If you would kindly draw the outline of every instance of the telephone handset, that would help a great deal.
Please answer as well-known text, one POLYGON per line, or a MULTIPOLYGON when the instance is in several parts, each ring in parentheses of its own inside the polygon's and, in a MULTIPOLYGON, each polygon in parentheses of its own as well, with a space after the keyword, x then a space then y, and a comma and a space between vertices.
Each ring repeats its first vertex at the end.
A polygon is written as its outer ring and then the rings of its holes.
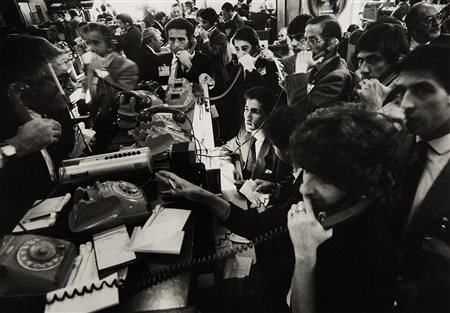
POLYGON ((76 256, 76 251, 75 247, 72 243, 59 239, 33 235, 22 235, 20 236, 6 235, 0 243, 0 275, 2 278, 0 281, 0 295, 12 295, 16 294, 46 292, 64 287, 66 284, 72 269, 72 266, 76 256))
POLYGON ((325 229, 330 229, 358 216, 366 211, 374 202, 378 201, 381 197, 381 192, 376 192, 368 196, 361 196, 355 197, 349 196, 340 201, 336 204, 329 207, 325 209, 321 210, 313 209, 319 221, 325 229))

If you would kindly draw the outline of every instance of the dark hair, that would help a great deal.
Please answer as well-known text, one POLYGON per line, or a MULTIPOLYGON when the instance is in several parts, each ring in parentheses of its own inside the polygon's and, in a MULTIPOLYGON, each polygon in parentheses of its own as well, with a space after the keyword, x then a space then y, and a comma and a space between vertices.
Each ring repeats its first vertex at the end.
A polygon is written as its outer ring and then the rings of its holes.
POLYGON ((155 20, 159 21, 162 20, 165 16, 166 18, 166 16, 165 12, 159 11, 155 13, 155 20))
POLYGON ((319 16, 315 17, 308 22, 307 25, 321 25, 322 29, 322 37, 325 38, 337 38, 340 42, 342 35, 342 31, 340 26, 337 20, 330 16, 326 15, 321 15, 323 16, 319 16))
POLYGON ((104 13, 106 11, 106 7, 103 3, 100 7, 100 8, 104 13))
POLYGON ((226 2, 222 5, 221 10, 228 11, 226 12, 230 11, 232 12, 234 11, 234 7, 231 3, 227 2, 226 2))
POLYGON ((186 30, 186 32, 188 39, 192 39, 194 32, 194 28, 193 24, 184 18, 175 18, 171 20, 166 24, 165 29, 165 30, 168 35, 169 30, 172 29, 182 29, 186 30))
POLYGON ((16 36, 12 38, 5 40, 0 47, 0 79, 7 82, 17 79, 24 79, 34 75, 47 63, 64 53, 64 51, 50 43, 47 39, 35 36, 16 36))
POLYGON ((380 24, 370 28, 364 32, 358 41, 355 48, 355 53, 357 54, 362 51, 374 52, 378 52, 383 55, 390 64, 393 65, 398 62, 401 55, 405 55, 409 53, 409 42, 404 28, 403 27, 391 24, 380 24))
POLYGON ((116 16, 116 20, 117 19, 124 23, 125 24, 129 24, 130 26, 133 25, 133 21, 130 15, 125 13, 121 13, 116 16))
POLYGON ((207 8, 200 10, 197 15, 198 16, 212 24, 218 22, 218 16, 216 12, 213 8, 207 7, 207 8))
POLYGON ((365 30, 371 29, 370 28, 380 24, 392 24, 400 26, 404 27, 403 26, 401 22, 401 21, 394 17, 392 16, 382 15, 378 17, 377 18, 377 19, 371 23, 366 26, 365 30))
POLYGON ((376 191, 381 191, 385 198, 392 200, 398 198, 398 187, 397 172, 398 164, 397 151, 398 147, 397 132, 391 120, 383 115, 370 111, 365 110, 363 106, 347 103, 346 104, 316 110, 296 129, 290 138, 290 148, 291 158, 296 165, 316 175, 324 182, 358 195, 369 195, 376 191))
POLYGON ((360 27, 356 24, 352 24, 348 26, 347 31, 349 33, 351 33, 356 30, 360 29, 360 27))
POLYGON ((224 23, 223 28, 224 30, 229 28, 230 29, 232 30, 232 37, 236 32, 238 28, 237 29, 237 25, 236 22, 234 20, 230 20, 224 23))
POLYGON ((181 8, 181 5, 179 3, 175 3, 171 5, 171 8, 178 6, 181 8))
POLYGON ((290 35, 294 35, 298 34, 305 33, 305 28, 307 24, 312 18, 312 16, 308 14, 301 14, 297 16, 289 23, 287 30, 287 34, 290 35))
POLYGON ((97 31, 101 35, 105 42, 107 46, 111 48, 113 46, 112 41, 112 35, 111 30, 105 25, 100 23, 92 22, 91 22, 86 25, 80 28, 81 33, 86 34, 93 31, 97 31))
POLYGON ((294 132, 295 128, 305 120, 307 115, 303 112, 299 110, 289 106, 284 105, 276 108, 268 117, 264 125, 264 130, 265 136, 269 139, 271 143, 281 149, 287 149, 289 146, 289 139, 290 135, 294 132))
POLYGON ((71 17, 74 18, 72 17, 78 16, 78 12, 74 9, 70 9, 68 12, 71 17))
POLYGON ((450 93, 450 75, 449 77, 450 69, 450 47, 446 45, 437 45, 433 44, 431 45, 426 45, 420 46, 415 49, 407 56, 398 63, 396 67, 396 72, 407 71, 429 72, 434 76, 437 81, 441 83, 448 93, 450 93))
POLYGON ((233 42, 235 40, 243 40, 249 42, 253 49, 260 52, 261 48, 259 42, 259 38, 257 33, 253 28, 249 27, 242 27, 237 30, 233 38, 233 42))
POLYGON ((270 112, 273 108, 276 102, 276 94, 271 90, 266 87, 261 87, 257 86, 259 87, 254 87, 249 89, 245 91, 244 98, 247 99, 252 99, 256 100, 261 103, 264 110, 266 114, 269 114, 270 112))

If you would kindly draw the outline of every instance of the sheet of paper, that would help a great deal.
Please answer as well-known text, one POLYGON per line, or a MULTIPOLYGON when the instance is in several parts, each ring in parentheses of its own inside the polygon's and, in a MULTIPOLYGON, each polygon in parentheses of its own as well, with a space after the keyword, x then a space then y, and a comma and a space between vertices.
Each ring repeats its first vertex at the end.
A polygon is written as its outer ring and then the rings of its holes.
POLYGON ((125 247, 129 240, 129 237, 126 229, 124 225, 123 225, 104 231, 93 236, 94 242, 95 252, 97 260, 97 266, 99 270, 105 269, 110 267, 130 261, 136 258, 135 254, 133 252, 129 251, 125 247))
POLYGON ((134 248, 134 252, 140 252, 168 254, 180 254, 185 232, 183 231, 179 231, 172 235, 172 236, 162 240, 134 248))
MULTIPOLYGON (((71 299, 68 298, 62 301, 56 301, 52 304, 45 307, 45 312, 92 312, 96 311, 119 304, 119 293, 117 287, 111 287, 103 286, 103 288, 97 291, 93 291, 92 293, 87 293, 81 296, 76 296, 71 299)), ((47 300, 52 299, 53 295, 56 294, 61 297, 65 291, 72 295, 75 289, 82 290, 84 284, 78 284, 47 293, 47 300)), ((118 278, 117 273, 115 273, 102 280, 94 280, 85 285, 95 284, 98 288, 103 280, 109 283, 118 278)))
POLYGON ((235 258, 231 258, 226 260, 225 262, 224 273, 224 279, 235 278, 243 278, 249 275, 252 263, 252 259, 248 257, 245 257, 235 256, 235 258))
POLYGON ((251 179, 247 180, 246 180, 240 190, 239 190, 241 194, 243 194, 252 204, 257 205, 258 203, 255 197, 255 194, 257 186, 255 182, 251 179))

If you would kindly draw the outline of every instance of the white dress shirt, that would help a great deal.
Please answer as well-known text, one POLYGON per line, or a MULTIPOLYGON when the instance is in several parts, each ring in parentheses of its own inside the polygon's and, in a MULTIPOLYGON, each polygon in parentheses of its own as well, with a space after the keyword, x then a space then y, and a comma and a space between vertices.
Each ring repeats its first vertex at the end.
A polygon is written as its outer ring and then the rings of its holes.
POLYGON ((428 142, 430 146, 428 150, 427 159, 424 170, 421 177, 414 199, 412 206, 411 212, 408 221, 408 225, 422 203, 425 197, 433 183, 437 178, 443 169, 450 159, 450 133, 442 137, 434 139, 428 142))

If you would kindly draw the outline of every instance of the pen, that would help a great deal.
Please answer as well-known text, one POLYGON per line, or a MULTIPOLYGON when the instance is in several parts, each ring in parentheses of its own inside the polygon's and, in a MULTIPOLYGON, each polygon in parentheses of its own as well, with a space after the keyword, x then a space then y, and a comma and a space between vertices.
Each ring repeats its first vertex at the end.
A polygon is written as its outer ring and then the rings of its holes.
POLYGON ((23 223, 29 223, 35 221, 51 218, 57 215, 53 212, 52 213, 48 213, 44 215, 42 215, 32 218, 24 220, 23 223))

